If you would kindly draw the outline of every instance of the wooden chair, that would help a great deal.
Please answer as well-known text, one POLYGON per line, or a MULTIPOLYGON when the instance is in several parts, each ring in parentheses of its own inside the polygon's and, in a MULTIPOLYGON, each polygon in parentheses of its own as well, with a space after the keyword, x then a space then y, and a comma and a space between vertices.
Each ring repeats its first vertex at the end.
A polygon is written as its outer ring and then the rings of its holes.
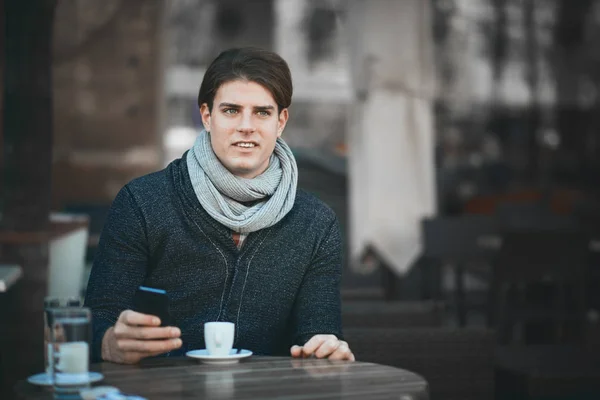
POLYGON ((482 329, 428 328, 395 329, 357 328, 345 329, 345 336, 353 351, 357 360, 389 365, 409 370, 423 376, 430 386, 430 397, 434 399, 455 400, 492 400, 494 393, 494 354, 495 338, 493 331, 482 329))
MULTIPOLYGON (((427 265, 428 272, 423 282, 433 282, 434 286, 432 297, 441 300, 441 274, 440 263, 447 263, 454 268, 456 302, 459 326, 466 326, 466 308, 464 282, 464 273, 466 268, 470 268, 477 263, 485 263, 499 246, 497 221, 494 217, 485 215, 464 215, 456 217, 439 217, 422 220, 422 227, 424 246, 424 257, 428 260, 427 265)), ((427 293, 429 288, 422 288, 427 293)), ((485 274, 487 271, 477 271, 485 274)))
POLYGON ((501 249, 497 253, 493 263, 493 274, 489 293, 488 326, 497 329, 500 343, 507 343, 515 338, 519 342, 523 342, 523 327, 527 322, 554 321, 555 340, 560 342, 565 339, 567 325, 574 327, 575 332, 582 333, 586 306, 586 276, 588 257, 588 238, 585 234, 569 231, 520 231, 503 233, 501 249), (555 288, 557 294, 550 308, 529 307, 526 300, 527 290, 533 284, 543 284, 555 288), (570 289, 574 296, 573 310, 569 311, 567 295, 570 289), (509 303, 510 292, 515 294, 512 298, 514 304, 509 303), (514 329, 517 335, 512 335, 514 329))
POLYGON ((588 400, 600 398, 600 365, 598 361, 600 354, 582 346, 566 345, 531 345, 526 347, 502 346, 497 348, 495 358, 496 380, 496 398, 500 400, 507 399, 575 399, 588 400))

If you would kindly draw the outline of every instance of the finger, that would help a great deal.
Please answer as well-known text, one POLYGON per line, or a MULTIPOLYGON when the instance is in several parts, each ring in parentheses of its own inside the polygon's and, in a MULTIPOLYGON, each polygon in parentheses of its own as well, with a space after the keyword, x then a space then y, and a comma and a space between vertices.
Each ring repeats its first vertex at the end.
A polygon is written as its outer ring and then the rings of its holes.
POLYGON ((327 340, 316 350, 315 355, 318 358, 323 358, 327 357, 332 354, 340 347, 341 343, 339 340, 331 338, 327 340))
POLYGON ((118 340, 117 343, 118 348, 122 351, 128 352, 151 353, 160 354, 171 351, 181 347, 182 343, 181 339, 177 338, 176 339, 156 340, 145 340, 123 339, 118 340))
POLYGON ((338 339, 333 335, 314 335, 303 347, 303 353, 306 355, 311 355, 327 340, 331 338, 338 339))
POLYGON ((176 327, 145 327, 131 326, 120 323, 116 323, 114 330, 115 336, 120 339, 127 338, 144 340, 153 339, 157 339, 178 338, 181 334, 180 329, 176 327))
POLYGON ((302 347, 297 345, 295 345, 291 347, 290 352, 291 356, 297 358, 302 356, 302 347))
POLYGON ((159 326, 161 322, 159 318, 155 316, 141 313, 130 310, 125 310, 120 314, 118 322, 124 323, 128 325, 149 326, 159 326))
POLYGON ((347 345, 342 343, 335 352, 334 352, 327 358, 330 360, 349 360, 354 361, 354 356, 353 354, 347 345))

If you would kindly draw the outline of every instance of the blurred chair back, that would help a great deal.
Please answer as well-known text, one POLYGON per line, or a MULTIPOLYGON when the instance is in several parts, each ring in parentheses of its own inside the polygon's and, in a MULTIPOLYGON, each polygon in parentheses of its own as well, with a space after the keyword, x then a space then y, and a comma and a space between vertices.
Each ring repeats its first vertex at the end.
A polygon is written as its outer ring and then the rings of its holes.
POLYGON ((366 301, 342 301, 342 320, 344 328, 398 328, 421 327, 440 327, 443 322, 444 304, 432 301, 414 302, 402 301, 388 302, 366 301))
POLYGON ((89 227, 89 234, 86 255, 86 262, 91 263, 93 262, 98 245, 101 232, 102 232, 106 218, 110 209, 111 204, 69 204, 64 207, 66 213, 84 214, 88 216, 90 222, 89 227))
POLYGON ((492 331, 483 329, 429 328, 397 329, 381 329, 351 328, 345 330, 345 336, 353 351, 357 360, 394 366, 412 371, 424 377, 430 386, 430 397, 434 399, 455 400, 479 400, 494 399, 494 355, 495 337, 492 331))
POLYGON ((524 283, 546 281, 563 281, 578 282, 583 278, 587 268, 589 239, 586 234, 568 231, 516 231, 504 233, 502 237, 502 245, 494 260, 494 276, 504 280, 518 281, 524 283))
POLYGON ((422 226, 425 256, 445 261, 464 263, 488 257, 491 250, 497 245, 496 240, 498 232, 498 226, 495 218, 487 215, 462 215, 455 217, 439 217, 422 220, 422 226))
POLYGON ((499 229, 512 231, 519 230, 529 231, 534 230, 567 230, 576 231, 578 228, 577 220, 571 216, 554 214, 550 209, 539 204, 504 203, 499 205, 496 210, 496 215, 498 222, 499 229))

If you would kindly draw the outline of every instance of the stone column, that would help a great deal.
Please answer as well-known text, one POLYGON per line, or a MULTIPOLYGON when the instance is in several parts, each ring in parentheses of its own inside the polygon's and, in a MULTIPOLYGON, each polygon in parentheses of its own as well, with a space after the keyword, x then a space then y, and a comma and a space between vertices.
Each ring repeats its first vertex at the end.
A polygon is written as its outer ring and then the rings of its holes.
POLYGON ((2 194, 2 229, 25 231, 47 228, 50 203, 52 140, 52 96, 51 74, 52 56, 51 52, 52 30, 55 1, 47 0, 37 5, 27 5, 12 1, 5 5, 6 18, 5 39, 5 51, 3 103, 2 170, 3 179, 2 194))
POLYGON ((423 217, 431 215, 435 209, 434 133, 433 129, 434 71, 432 26, 429 2, 420 0, 352 0, 348 5, 348 32, 355 99, 349 118, 349 149, 351 244, 352 257, 355 261, 369 244, 375 247, 384 261, 400 275, 405 274, 422 249, 420 237, 420 222, 423 217))
POLYGON ((1 164, 2 186, 0 226, 0 263, 20 265, 23 269, 23 277, 10 291, 0 296, 0 398, 13 398, 12 388, 15 382, 43 369, 43 302, 47 280, 48 244, 47 236, 49 224, 52 146, 52 83, 51 79, 52 63, 52 30, 56 0, 46 0, 35 2, 25 2, 12 0, 0 3, 5 20, 3 25, 3 71, 2 136, 2 155, 1 164))

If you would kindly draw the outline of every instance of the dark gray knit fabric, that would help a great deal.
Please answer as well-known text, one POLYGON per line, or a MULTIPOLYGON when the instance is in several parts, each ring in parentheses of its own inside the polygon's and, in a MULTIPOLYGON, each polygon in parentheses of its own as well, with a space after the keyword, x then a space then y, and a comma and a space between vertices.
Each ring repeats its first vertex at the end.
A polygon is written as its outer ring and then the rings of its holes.
POLYGON ((165 289, 168 293, 171 314, 182 333, 183 347, 169 355, 181 355, 187 350, 204 348, 203 323, 210 321, 228 321, 236 323, 235 347, 241 347, 263 355, 288 355, 291 344, 303 344, 315 334, 334 334, 341 338, 340 291, 342 253, 339 225, 333 211, 314 196, 299 190, 292 210, 276 225, 249 234, 241 250, 236 249, 231 230, 213 220, 200 205, 190 180, 184 156, 163 170, 134 180, 125 186, 115 198, 104 227, 88 285, 85 303, 92 311, 93 338, 92 359, 100 361, 102 337, 124 309, 131 309, 136 288, 141 285, 165 289))

